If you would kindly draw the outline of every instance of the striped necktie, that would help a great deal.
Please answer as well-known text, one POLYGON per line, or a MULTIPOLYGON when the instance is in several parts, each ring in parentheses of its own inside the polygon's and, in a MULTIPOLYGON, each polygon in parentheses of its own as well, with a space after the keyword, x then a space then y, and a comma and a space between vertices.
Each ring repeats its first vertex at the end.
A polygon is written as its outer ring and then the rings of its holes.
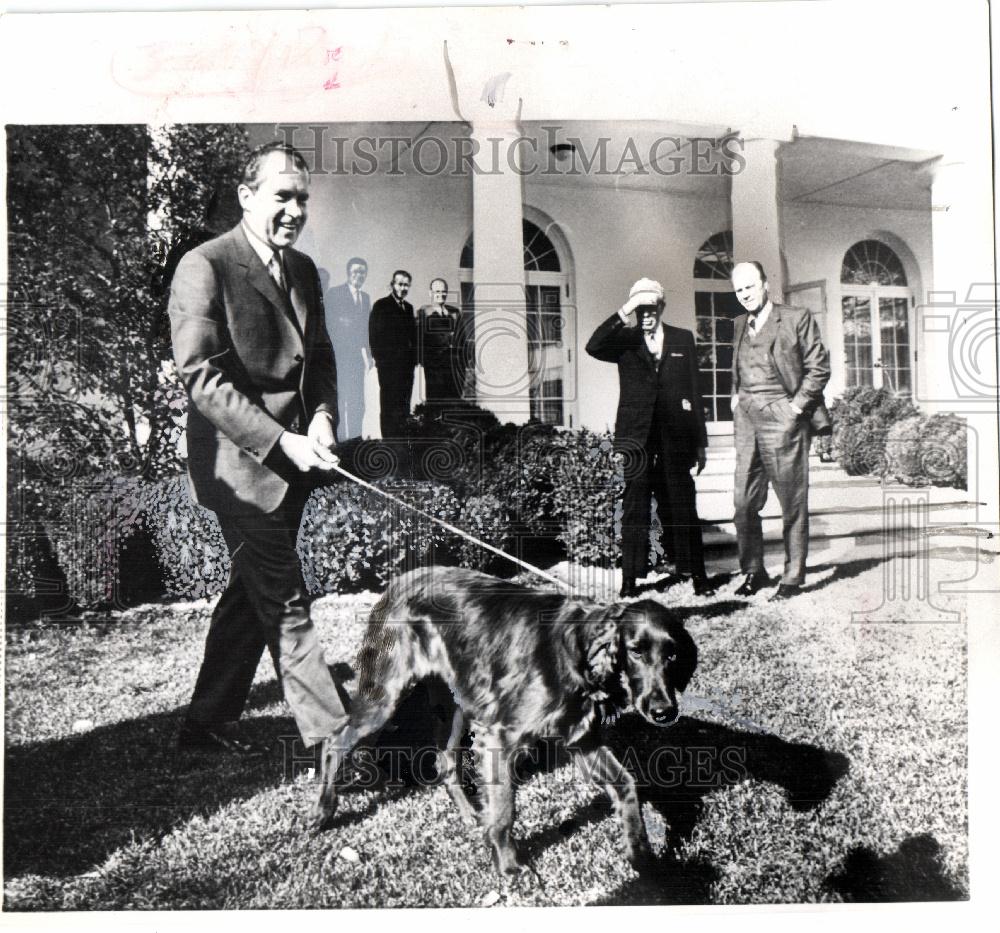
POLYGON ((284 273, 283 264, 279 253, 275 252, 272 256, 268 263, 268 269, 269 273, 281 292, 287 294, 286 278, 284 273))

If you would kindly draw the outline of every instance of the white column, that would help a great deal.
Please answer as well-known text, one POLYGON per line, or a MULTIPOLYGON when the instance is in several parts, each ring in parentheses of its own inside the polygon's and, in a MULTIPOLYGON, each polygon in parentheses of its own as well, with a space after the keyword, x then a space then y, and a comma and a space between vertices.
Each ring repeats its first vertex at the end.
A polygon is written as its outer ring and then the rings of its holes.
POLYGON ((521 166, 517 141, 521 133, 516 121, 483 122, 473 124, 472 138, 478 149, 477 163, 484 171, 473 175, 474 287, 476 346, 476 383, 479 403, 496 414, 503 421, 522 423, 528 420, 530 409, 523 242, 523 212, 521 166))
POLYGON ((519 138, 524 74, 531 72, 523 51, 508 41, 477 43, 445 43, 446 63, 456 114, 471 126, 475 149, 473 179, 474 290, 477 395, 479 403, 495 413, 503 421, 522 423, 529 418, 530 406, 522 220, 523 200, 519 138))
POLYGON ((771 298, 778 302, 783 300, 784 279, 781 260, 779 220, 777 152, 780 142, 773 138, 744 139, 743 158, 746 164, 731 179, 731 207, 734 244, 734 257, 736 261, 759 261, 767 272, 771 298))
POLYGON ((941 410, 957 410, 973 405, 994 405, 997 391, 993 305, 996 299, 991 206, 991 176, 988 164, 945 155, 932 168, 931 202, 932 216, 933 286, 927 296, 918 296, 917 328, 919 394, 926 407, 941 410))

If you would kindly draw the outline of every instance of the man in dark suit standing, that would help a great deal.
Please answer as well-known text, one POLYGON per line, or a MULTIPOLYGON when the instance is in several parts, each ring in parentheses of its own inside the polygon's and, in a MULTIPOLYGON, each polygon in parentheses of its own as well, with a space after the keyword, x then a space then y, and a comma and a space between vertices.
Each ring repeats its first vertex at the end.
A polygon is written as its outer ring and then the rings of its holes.
POLYGON ((413 277, 403 269, 393 272, 390 294, 376 301, 372 309, 369 326, 370 346, 379 378, 381 431, 384 439, 399 438, 405 434, 405 423, 409 413, 416 359, 416 324, 412 305, 405 300, 413 277))
POLYGON ((367 263, 362 257, 352 257, 347 263, 346 282, 328 292, 326 298, 326 325, 337 359, 339 416, 338 433, 340 440, 361 436, 365 408, 364 387, 366 374, 373 365, 369 343, 369 318, 371 310, 370 296, 362 288, 367 276, 367 263))
POLYGON ((692 580, 697 595, 712 592, 705 570, 700 520, 697 515, 695 484, 690 469, 697 464, 698 474, 705 466, 707 440, 702 401, 698 388, 695 343, 691 332, 662 323, 664 296, 661 284, 642 278, 632 286, 627 303, 598 327, 585 348, 594 358, 618 364, 620 391, 615 428, 615 449, 625 460, 625 483, 622 523, 622 597, 637 595, 636 580, 648 572, 651 494, 654 484, 664 492, 674 559, 680 576, 692 580))
POLYGON ((808 457, 812 429, 821 434, 831 423, 823 401, 823 390, 830 376, 829 357, 810 311, 772 303, 765 271, 759 262, 740 262, 733 267, 731 278, 735 294, 748 313, 735 318, 732 381, 736 458, 734 500, 740 567, 745 576, 735 594, 748 597, 772 583, 763 565, 763 541, 760 512, 766 502, 768 482, 772 484, 782 509, 785 556, 784 572, 771 600, 780 600, 795 595, 804 581, 808 546, 808 457))
POLYGON ((310 605, 294 543, 313 476, 324 475, 339 462, 334 452, 337 408, 335 359, 325 330, 319 278, 313 260, 292 248, 305 222, 310 174, 300 153, 273 142, 252 152, 237 190, 243 219, 235 228, 184 255, 173 278, 169 308, 175 361, 190 399, 187 421, 188 465, 193 499, 216 513, 233 563, 229 579, 212 616, 203 661, 179 740, 180 747, 222 749, 243 754, 257 751, 236 730, 262 652, 267 646, 304 742, 310 746, 339 731, 347 719, 310 618, 310 605))
POLYGON ((427 408, 439 413, 449 403, 461 398, 467 362, 467 348, 461 315, 458 309, 446 304, 448 285, 443 278, 432 279, 429 287, 431 303, 420 308, 417 313, 417 339, 418 361, 424 372, 427 408))

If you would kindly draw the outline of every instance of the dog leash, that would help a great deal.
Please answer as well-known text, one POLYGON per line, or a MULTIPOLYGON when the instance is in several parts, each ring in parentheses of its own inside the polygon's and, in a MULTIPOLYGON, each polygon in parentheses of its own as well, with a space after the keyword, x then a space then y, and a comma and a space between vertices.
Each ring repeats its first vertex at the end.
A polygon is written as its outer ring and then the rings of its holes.
POLYGON ((571 593, 574 591, 571 585, 527 562, 478 539, 474 536, 451 524, 426 512, 421 509, 362 479, 337 464, 332 468, 342 475, 366 489, 414 512, 446 529, 456 535, 522 567, 571 593))

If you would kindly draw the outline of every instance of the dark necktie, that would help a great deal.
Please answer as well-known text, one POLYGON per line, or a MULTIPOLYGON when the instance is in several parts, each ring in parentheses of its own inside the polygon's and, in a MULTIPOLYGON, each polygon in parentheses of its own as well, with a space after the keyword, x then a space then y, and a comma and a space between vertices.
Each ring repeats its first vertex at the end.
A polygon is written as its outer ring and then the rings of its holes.
POLYGON ((753 339, 757 333, 757 313, 753 313, 748 316, 748 332, 753 339))

